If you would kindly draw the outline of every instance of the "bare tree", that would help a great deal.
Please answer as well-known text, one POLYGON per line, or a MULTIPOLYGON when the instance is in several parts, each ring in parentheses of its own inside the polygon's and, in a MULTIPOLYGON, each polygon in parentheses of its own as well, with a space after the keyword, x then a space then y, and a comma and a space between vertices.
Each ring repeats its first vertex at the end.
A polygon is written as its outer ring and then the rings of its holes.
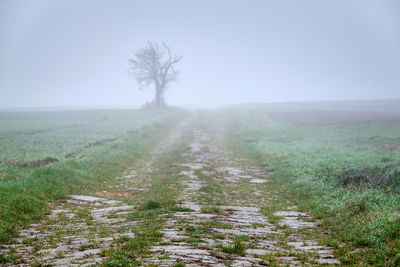
POLYGON ((155 104, 158 106, 165 106, 164 95, 170 82, 176 80, 178 73, 174 68, 174 65, 182 59, 182 56, 174 55, 171 53, 171 49, 164 42, 161 46, 156 43, 147 42, 147 45, 141 49, 133 53, 134 54, 134 58, 128 60, 131 66, 131 74, 135 77, 140 89, 147 87, 154 83, 155 89, 155 104))

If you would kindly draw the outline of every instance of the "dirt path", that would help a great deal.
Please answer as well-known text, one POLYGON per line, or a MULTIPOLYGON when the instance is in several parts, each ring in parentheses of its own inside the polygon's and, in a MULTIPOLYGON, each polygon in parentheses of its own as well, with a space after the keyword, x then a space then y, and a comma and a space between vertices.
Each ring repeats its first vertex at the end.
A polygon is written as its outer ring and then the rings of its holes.
POLYGON ((333 257, 331 249, 317 245, 314 241, 302 239, 298 234, 289 234, 288 228, 296 230, 315 227, 315 222, 303 221, 310 218, 304 213, 293 211, 278 211, 273 214, 280 220, 275 225, 269 222, 266 216, 261 213, 258 206, 268 205, 268 195, 263 195, 258 188, 267 185, 269 172, 261 167, 243 165, 240 161, 232 158, 230 153, 220 149, 214 144, 206 132, 196 129, 193 133, 193 139, 190 145, 190 151, 186 156, 187 162, 180 165, 188 169, 182 172, 187 178, 184 183, 186 187, 180 198, 180 202, 184 207, 191 208, 191 212, 177 212, 166 222, 162 242, 152 248, 152 253, 146 258, 141 259, 144 263, 168 266, 181 262, 189 266, 248 266, 267 265, 273 263, 293 266, 307 264, 338 264, 339 262, 333 257), (238 198, 242 184, 246 184, 247 199, 238 198), (210 189, 214 183, 222 185, 221 189, 214 192, 210 189), (213 205, 220 202, 226 205, 213 205), (306 255, 307 259, 300 255, 306 255))
POLYGON ((23 230, 13 244, 5 246, 0 252, 18 257, 21 265, 44 264, 58 266, 83 266, 100 265, 106 257, 105 249, 116 246, 118 240, 136 238, 133 228, 142 221, 128 219, 136 209, 134 201, 151 188, 149 179, 153 179, 157 170, 157 162, 168 155, 170 149, 182 144, 184 137, 190 137, 188 148, 180 155, 182 160, 176 165, 181 169, 180 173, 182 189, 177 196, 179 206, 185 208, 167 215, 163 221, 161 240, 153 244, 148 253, 141 255, 138 260, 144 265, 233 266, 286 265, 295 266, 299 265, 340 264, 333 256, 330 248, 318 245, 310 238, 305 238, 304 233, 308 231, 318 231, 317 224, 306 214, 296 211, 295 207, 290 207, 286 210, 268 211, 269 202, 278 196, 270 192, 268 176, 270 173, 267 169, 250 165, 246 159, 239 159, 221 146, 222 131, 212 132, 206 126, 207 122, 201 123, 199 118, 195 118, 190 121, 184 121, 162 142, 154 148, 150 156, 116 179, 108 191, 98 192, 92 196, 73 195, 69 200, 57 204, 52 212, 41 222, 23 230))

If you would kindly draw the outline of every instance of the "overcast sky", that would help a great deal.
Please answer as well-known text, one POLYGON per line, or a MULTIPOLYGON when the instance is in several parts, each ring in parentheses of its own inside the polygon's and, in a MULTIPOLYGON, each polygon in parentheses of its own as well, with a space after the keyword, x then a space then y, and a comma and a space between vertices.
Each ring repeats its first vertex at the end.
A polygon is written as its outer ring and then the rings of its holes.
POLYGON ((396 0, 258 0, 223 0, 174 1, 92 0, 0 0, 0 107, 98 106, 137 106, 153 98, 153 88, 143 91, 138 90, 135 79, 128 74, 128 59, 134 51, 145 45, 147 41, 164 41, 178 54, 184 55, 177 68, 181 71, 180 79, 171 85, 166 97, 168 104, 187 106, 212 106, 245 102, 268 102, 287 101, 400 98, 400 1, 396 0))

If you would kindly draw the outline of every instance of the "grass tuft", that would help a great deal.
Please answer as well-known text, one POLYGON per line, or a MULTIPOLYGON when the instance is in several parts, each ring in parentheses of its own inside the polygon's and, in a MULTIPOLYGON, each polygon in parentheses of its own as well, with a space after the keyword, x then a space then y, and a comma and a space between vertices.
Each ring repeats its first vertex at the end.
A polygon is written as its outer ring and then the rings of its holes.
POLYGON ((214 206, 205 206, 201 208, 201 212, 203 213, 207 213, 222 214, 223 212, 221 208, 214 206))
POLYGON ((148 201, 144 203, 143 207, 140 209, 145 210, 150 210, 159 209, 161 207, 161 203, 159 201, 153 200, 148 200, 148 201))
POLYGON ((245 239, 238 237, 234 242, 233 244, 227 246, 223 246, 222 249, 222 251, 226 253, 239 255, 241 256, 245 256, 245 250, 246 248, 244 244, 243 244, 245 239))

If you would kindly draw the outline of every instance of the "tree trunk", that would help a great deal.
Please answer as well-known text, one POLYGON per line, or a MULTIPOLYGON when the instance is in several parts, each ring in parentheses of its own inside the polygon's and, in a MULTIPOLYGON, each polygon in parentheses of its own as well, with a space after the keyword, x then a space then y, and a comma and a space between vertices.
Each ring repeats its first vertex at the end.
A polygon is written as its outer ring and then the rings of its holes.
POLYGON ((164 92, 162 89, 161 97, 160 98, 160 102, 161 106, 165 107, 163 106, 165 106, 164 96, 164 92))
POLYGON ((163 91, 161 87, 157 86, 156 89, 156 93, 155 100, 156 106, 160 107, 164 106, 163 99, 163 94, 162 96, 163 91))

